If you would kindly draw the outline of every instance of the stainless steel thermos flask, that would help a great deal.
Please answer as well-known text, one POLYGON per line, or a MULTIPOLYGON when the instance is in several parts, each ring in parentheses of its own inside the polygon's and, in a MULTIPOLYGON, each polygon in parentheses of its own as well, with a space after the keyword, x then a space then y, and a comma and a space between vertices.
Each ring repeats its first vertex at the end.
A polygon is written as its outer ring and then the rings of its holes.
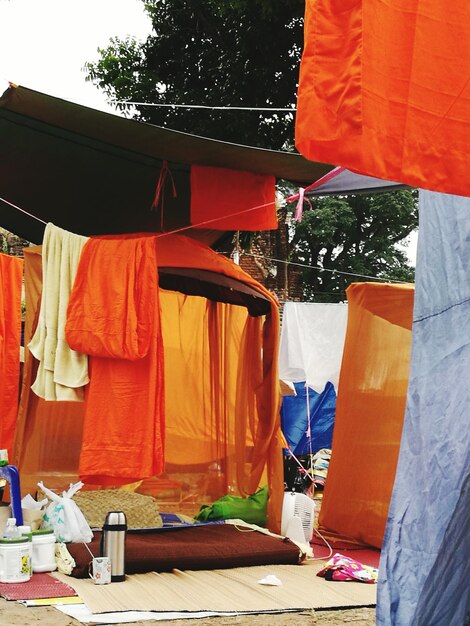
POLYGON ((101 556, 109 557, 111 561, 111 582, 119 582, 125 580, 125 543, 127 527, 127 521, 124 512, 116 511, 112 511, 107 514, 102 530, 101 549, 101 556))

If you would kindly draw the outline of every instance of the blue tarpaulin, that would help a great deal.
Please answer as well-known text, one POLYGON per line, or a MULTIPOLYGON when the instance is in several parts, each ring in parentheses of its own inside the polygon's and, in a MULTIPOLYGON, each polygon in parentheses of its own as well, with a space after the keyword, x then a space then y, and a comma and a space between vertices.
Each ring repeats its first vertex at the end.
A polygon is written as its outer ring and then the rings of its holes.
POLYGON ((463 626, 470 623, 470 437, 469 418, 470 396, 470 199, 425 191, 420 193, 420 226, 418 250, 410 373, 406 411, 399 458, 380 564, 377 615, 378 626, 463 626))
POLYGON ((310 451, 314 453, 323 448, 331 448, 336 404, 336 393, 332 382, 327 382, 324 389, 320 394, 307 387, 304 382, 294 383, 297 396, 284 396, 281 409, 281 427, 285 437, 292 451, 296 456, 309 453, 310 451), (307 435, 307 392, 309 404, 311 435, 311 448, 307 435))

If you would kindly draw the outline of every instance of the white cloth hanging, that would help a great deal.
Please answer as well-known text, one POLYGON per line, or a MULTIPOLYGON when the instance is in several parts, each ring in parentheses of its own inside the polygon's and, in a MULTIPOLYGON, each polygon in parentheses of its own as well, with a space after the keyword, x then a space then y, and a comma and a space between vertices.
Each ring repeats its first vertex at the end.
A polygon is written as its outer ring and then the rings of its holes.
POLYGON ((279 376, 282 380, 294 382, 306 381, 309 386, 319 393, 323 392, 326 382, 330 381, 337 389, 343 351, 347 320, 347 304, 311 303, 287 302, 284 307, 281 332, 279 362, 279 376))
POLYGON ((36 379, 31 388, 40 397, 46 400, 82 401, 84 396, 83 386, 89 382, 88 373, 88 357, 70 349, 66 341, 64 332, 68 302, 75 277, 81 252, 88 238, 68 232, 49 223, 45 228, 42 253, 42 292, 38 325, 29 345, 32 354, 39 362, 36 379))

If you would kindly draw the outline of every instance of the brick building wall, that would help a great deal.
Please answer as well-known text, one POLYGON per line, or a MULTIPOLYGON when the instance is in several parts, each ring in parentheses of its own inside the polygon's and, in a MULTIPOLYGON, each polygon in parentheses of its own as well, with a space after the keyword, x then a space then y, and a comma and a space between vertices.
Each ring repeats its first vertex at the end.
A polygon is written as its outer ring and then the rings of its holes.
POLYGON ((20 238, 4 229, 0 227, 0 249, 3 253, 18 257, 23 257, 23 248, 29 246, 30 244, 27 240, 20 238))
POLYGON ((281 261, 287 257, 287 252, 282 242, 279 231, 268 231, 258 235, 253 242, 249 250, 240 252, 240 264, 241 268, 262 284, 277 297, 280 302, 291 301, 302 301, 302 268, 281 261))

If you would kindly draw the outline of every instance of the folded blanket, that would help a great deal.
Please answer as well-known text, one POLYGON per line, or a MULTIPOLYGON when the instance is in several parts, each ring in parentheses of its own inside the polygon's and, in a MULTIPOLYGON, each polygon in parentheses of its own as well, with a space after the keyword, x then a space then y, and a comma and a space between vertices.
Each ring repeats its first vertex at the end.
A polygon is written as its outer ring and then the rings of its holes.
MULTIPOLYGON (((275 537, 231 525, 216 523, 217 524, 197 525, 192 527, 166 528, 142 532, 128 532, 126 538, 125 569, 127 574, 143 573, 151 571, 164 572, 175 569, 194 570, 219 569, 257 565, 288 564, 298 564, 305 558, 305 554, 293 543, 288 539, 275 537)), ((87 546, 95 556, 99 556, 101 533, 96 531, 93 541, 86 546, 82 544, 68 544, 67 547, 76 564, 71 575, 77 578, 88 577, 90 557, 87 546)))
POLYGON ((157 280, 156 236, 122 236, 91 238, 84 247, 67 311, 66 336, 69 345, 75 349, 90 355, 90 383, 87 387, 82 447, 79 464, 79 476, 85 482, 104 485, 118 485, 132 482, 162 473, 164 458, 164 367, 157 280))
POLYGON ((64 333, 67 307, 82 250, 88 238, 68 232, 49 223, 46 227, 44 234, 42 256, 43 284, 38 324, 28 348, 39 363, 36 379, 32 386, 34 393, 45 400, 82 401, 84 396, 82 387, 88 383, 88 361, 86 355, 72 350, 66 342, 64 333))

